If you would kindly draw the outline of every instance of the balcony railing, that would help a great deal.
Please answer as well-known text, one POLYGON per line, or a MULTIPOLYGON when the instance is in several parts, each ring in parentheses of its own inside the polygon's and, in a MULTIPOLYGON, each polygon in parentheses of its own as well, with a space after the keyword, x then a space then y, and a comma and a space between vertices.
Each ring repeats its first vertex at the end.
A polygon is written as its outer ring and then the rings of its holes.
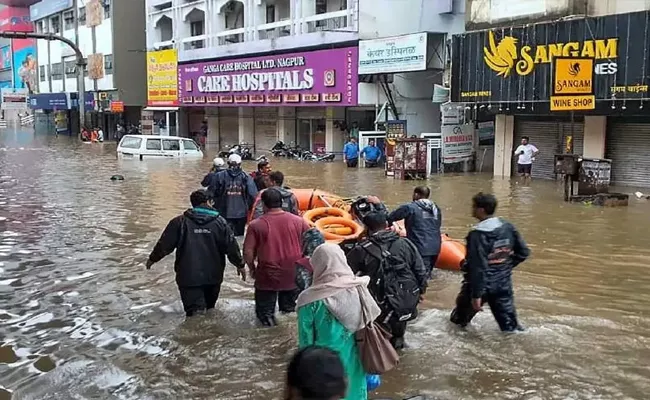
POLYGON ((239 28, 235 29, 231 29, 216 34, 215 36, 217 39, 217 44, 220 46, 231 44, 244 42, 244 35, 247 28, 239 28))
POLYGON ((350 31, 348 20, 350 15, 348 10, 342 10, 340 11, 314 15, 303 19, 304 23, 302 29, 302 33, 312 33, 322 31, 334 31, 341 30, 350 31))
POLYGON ((292 23, 290 19, 277 22, 264 24, 256 27, 258 32, 258 39, 261 40, 271 39, 275 39, 279 37, 291 36, 291 27, 292 23))
POLYGON ((207 47, 208 35, 201 35, 199 36, 189 37, 184 39, 181 41, 183 50, 191 50, 203 48, 207 47))

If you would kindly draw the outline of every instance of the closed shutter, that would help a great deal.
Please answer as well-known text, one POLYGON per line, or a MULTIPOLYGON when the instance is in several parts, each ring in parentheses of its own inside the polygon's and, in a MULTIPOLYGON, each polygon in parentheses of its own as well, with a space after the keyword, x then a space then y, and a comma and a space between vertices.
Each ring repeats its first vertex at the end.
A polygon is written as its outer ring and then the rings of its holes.
MULTIPOLYGON (((555 179, 554 168, 554 156, 562 151, 560 145, 563 129, 562 122, 554 121, 537 121, 515 118, 515 135, 513 145, 512 154, 521 142, 522 137, 528 136, 531 144, 538 148, 539 152, 532 166, 532 176, 536 178, 549 179, 555 179)), ((513 175, 517 175, 517 156, 513 156, 513 175)))
POLYGON ((573 147, 573 154, 583 155, 584 145, 584 121, 573 122, 573 136, 571 129, 571 122, 566 122, 560 123, 560 129, 562 130, 563 136, 562 146, 561 153, 566 153, 565 149, 568 137, 572 135, 573 147))
POLYGON ((278 109, 274 107, 255 108, 255 149, 258 154, 270 153, 272 147, 274 146, 278 139, 278 109))
POLYGON ((606 158, 612 159, 611 178, 613 184, 628 186, 646 187, 650 187, 650 123, 621 123, 615 122, 608 125, 607 139, 606 144, 606 158))
POLYGON ((219 140, 221 149, 224 149, 227 145, 231 147, 239 143, 239 114, 237 108, 225 107, 219 110, 219 140))

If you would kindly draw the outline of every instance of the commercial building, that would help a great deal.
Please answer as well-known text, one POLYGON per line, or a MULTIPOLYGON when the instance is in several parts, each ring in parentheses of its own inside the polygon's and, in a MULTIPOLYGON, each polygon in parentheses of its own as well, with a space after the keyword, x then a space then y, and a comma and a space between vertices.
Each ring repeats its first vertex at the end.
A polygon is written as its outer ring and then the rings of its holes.
MULTIPOLYGON (((87 66, 84 72, 86 93, 85 98, 88 125, 101 127, 110 135, 115 132, 116 124, 121 121, 137 124, 140 119, 140 112, 146 101, 146 37, 144 31, 145 15, 144 0, 115 1, 105 0, 78 1, 74 0, 42 0, 30 6, 30 15, 37 33, 52 33, 69 39, 79 47, 87 62, 87 66)), ((56 125, 58 131, 79 132, 76 123, 78 114, 78 79, 75 52, 63 42, 42 40, 37 42, 38 76, 39 93, 30 97, 30 106, 37 111, 36 127, 56 125)))
MULTIPOLYGON (((448 1, 446 7, 413 0, 402 0, 399 7, 389 0, 252 0, 238 1, 208 0, 188 3, 180 0, 148 0, 148 47, 155 59, 163 49, 176 49, 178 60, 178 105, 148 102, 156 122, 170 120, 169 114, 178 112, 178 128, 181 133, 200 136, 207 129, 207 147, 213 149, 242 142, 253 144, 258 153, 268 151, 278 139, 316 151, 341 151, 354 121, 360 130, 375 130, 378 111, 390 109, 383 117, 407 119, 414 131, 423 132, 439 129, 439 114, 431 100, 434 82, 443 82, 445 47, 444 32, 463 30, 463 0, 448 1), (360 61, 359 40, 385 38, 404 35, 394 44, 392 40, 366 43, 368 51, 378 55, 379 46, 386 50, 381 63, 359 75, 360 61)), ((156 82, 169 81, 158 73, 159 68, 152 66, 149 70, 156 82)), ((164 90, 156 84, 154 96, 172 91, 169 82, 164 90)))
MULTIPOLYGON (((527 8, 511 7, 489 7, 499 2, 482 2, 483 9, 494 11, 493 15, 479 15, 472 26, 484 27, 490 21, 515 20, 512 24, 464 33, 453 38, 452 101, 461 106, 478 121, 494 120, 494 177, 511 177, 515 172, 516 160, 512 153, 523 136, 529 136, 531 142, 541 150, 533 166, 533 177, 554 179, 554 154, 573 153, 596 158, 612 159, 611 179, 614 184, 650 187, 650 118, 646 109, 650 98, 649 86, 650 14, 645 11, 586 17, 582 15, 558 20, 529 23, 538 15, 560 16, 576 10, 557 8, 560 2, 526 1, 527 8), (516 25, 520 22, 530 22, 525 25, 516 25)), ((586 6, 581 11, 608 13, 611 9, 599 7, 606 3, 618 11, 628 11, 622 6, 637 2, 602 2, 568 2, 569 7, 586 6)), ((470 4, 469 11, 477 9, 470 4)))

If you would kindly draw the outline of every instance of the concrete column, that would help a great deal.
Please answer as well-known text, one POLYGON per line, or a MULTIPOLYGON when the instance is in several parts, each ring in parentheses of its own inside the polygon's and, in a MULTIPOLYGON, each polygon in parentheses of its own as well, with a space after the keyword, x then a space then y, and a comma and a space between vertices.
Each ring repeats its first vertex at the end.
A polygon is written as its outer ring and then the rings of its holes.
POLYGON ((296 129, 295 131, 296 126, 295 117, 296 117, 295 108, 291 107, 279 107, 278 112, 278 140, 284 141, 283 142, 288 145, 291 142, 296 140, 296 129))
POLYGON ((340 153, 345 143, 345 137, 340 129, 334 126, 335 120, 345 120, 345 108, 326 107, 326 152, 331 152, 340 153))
POLYGON ((218 108, 211 108, 206 108, 206 113, 207 125, 208 129, 206 141, 206 150, 210 150, 216 154, 220 147, 219 123, 218 108))
POLYGON ((254 144, 254 116, 252 107, 239 107, 239 143, 243 143, 254 144))
POLYGON ((497 114, 495 117, 495 134, 494 157, 494 165, 493 167, 494 177, 504 177, 508 178, 511 176, 512 168, 512 158, 514 135, 514 116, 511 116, 503 114, 497 114))
POLYGON ((607 116, 585 116, 584 121, 584 131, 583 154, 584 157, 593 158, 598 158, 600 159, 605 157, 605 148, 606 138, 607 120, 607 116))

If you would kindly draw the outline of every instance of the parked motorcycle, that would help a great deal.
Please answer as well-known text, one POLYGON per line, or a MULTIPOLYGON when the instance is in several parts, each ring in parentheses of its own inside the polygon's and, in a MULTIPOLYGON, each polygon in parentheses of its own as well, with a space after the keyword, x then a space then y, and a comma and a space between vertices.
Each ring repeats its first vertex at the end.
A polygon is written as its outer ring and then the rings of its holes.
POLYGON ((246 142, 241 144, 238 144, 231 147, 225 146, 223 151, 219 152, 218 157, 225 158, 229 157, 232 154, 236 154, 240 156, 244 160, 253 160, 254 158, 251 149, 246 142))
POLYGON ((287 157, 289 150, 289 146, 285 145, 283 141, 279 141, 271 148, 271 152, 274 157, 287 157))
POLYGON ((329 162, 333 161, 335 157, 335 153, 328 153, 320 155, 315 154, 310 151, 303 151, 301 154, 299 159, 302 161, 323 162, 329 162))

